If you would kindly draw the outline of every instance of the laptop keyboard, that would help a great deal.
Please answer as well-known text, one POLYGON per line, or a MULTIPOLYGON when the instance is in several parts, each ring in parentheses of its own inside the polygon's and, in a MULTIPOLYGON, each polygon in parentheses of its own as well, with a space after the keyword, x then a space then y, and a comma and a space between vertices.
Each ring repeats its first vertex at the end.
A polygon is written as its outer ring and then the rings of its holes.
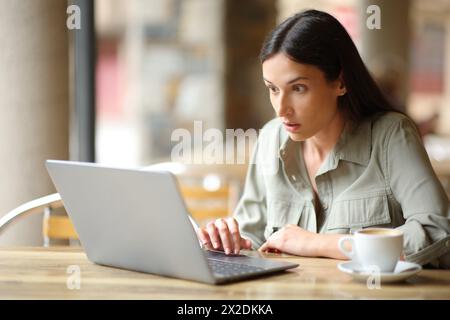
POLYGON ((215 275, 222 277, 237 276, 251 273, 252 274, 261 271, 265 270, 264 268, 243 264, 227 262, 217 260, 213 259, 208 259, 208 263, 212 270, 215 275))

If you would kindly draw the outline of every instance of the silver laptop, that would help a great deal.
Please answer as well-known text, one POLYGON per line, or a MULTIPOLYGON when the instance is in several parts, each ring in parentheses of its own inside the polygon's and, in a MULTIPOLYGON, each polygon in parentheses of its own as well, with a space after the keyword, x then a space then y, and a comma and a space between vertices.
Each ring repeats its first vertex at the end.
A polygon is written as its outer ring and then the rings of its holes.
POLYGON ((87 256, 92 262, 102 265, 214 284, 224 283, 277 272, 297 267, 296 264, 243 255, 228 256, 221 252, 209 251, 201 248, 184 202, 179 191, 175 176, 169 172, 105 167, 97 164, 76 162, 48 160, 46 165, 55 186, 74 225, 87 256))

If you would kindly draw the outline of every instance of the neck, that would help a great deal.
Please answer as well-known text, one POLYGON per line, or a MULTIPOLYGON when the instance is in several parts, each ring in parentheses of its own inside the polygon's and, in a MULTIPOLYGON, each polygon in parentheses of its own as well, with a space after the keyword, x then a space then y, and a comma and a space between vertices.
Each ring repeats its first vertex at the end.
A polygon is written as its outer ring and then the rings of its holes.
POLYGON ((315 135, 305 141, 305 147, 314 155, 319 158, 323 160, 335 145, 339 139, 342 132, 345 126, 345 120, 342 113, 338 112, 328 125, 325 127, 315 135))

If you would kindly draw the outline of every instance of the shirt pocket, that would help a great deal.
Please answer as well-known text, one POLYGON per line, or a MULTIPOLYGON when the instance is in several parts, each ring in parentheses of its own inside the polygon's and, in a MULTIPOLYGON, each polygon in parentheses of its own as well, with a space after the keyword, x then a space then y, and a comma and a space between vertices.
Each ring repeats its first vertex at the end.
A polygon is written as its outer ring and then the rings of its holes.
POLYGON ((268 199, 267 210, 267 224, 265 228, 264 235, 266 240, 275 232, 283 227, 288 224, 298 225, 299 222, 304 209, 305 201, 293 201, 278 199, 268 199))
POLYGON ((348 233, 352 231, 368 227, 376 226, 381 227, 389 227, 391 222, 387 194, 379 194, 379 195, 350 199, 336 201, 333 205, 328 224, 327 229, 333 232, 342 233, 348 233))

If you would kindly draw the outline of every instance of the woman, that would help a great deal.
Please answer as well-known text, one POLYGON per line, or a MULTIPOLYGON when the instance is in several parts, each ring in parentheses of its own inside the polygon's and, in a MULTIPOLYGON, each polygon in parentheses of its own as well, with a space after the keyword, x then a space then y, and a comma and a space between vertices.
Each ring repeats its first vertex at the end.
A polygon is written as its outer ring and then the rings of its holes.
POLYGON ((276 27, 264 44, 260 55, 264 81, 270 93, 270 99, 278 117, 265 125, 259 137, 248 172, 244 193, 232 218, 218 220, 197 231, 199 238, 206 248, 224 250, 227 254, 236 253, 241 249, 258 248, 262 251, 276 251, 303 256, 317 256, 346 259, 336 245, 342 236, 359 229, 373 226, 398 228, 404 232, 404 255, 407 260, 442 267, 450 266, 450 236, 449 201, 431 166, 414 123, 405 115, 395 112, 383 96, 368 72, 347 32, 337 20, 327 13, 310 10, 294 15, 276 27), (276 157, 276 170, 269 170, 258 160, 276 157))

